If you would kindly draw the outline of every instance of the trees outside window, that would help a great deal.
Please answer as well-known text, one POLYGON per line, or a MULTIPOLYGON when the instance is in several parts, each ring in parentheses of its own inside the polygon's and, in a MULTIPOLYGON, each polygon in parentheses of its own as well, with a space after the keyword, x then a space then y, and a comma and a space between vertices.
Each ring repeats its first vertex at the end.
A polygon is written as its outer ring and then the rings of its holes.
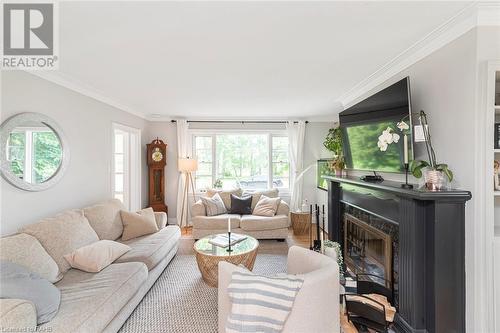
POLYGON ((44 127, 41 128, 32 127, 28 128, 21 128, 11 133, 10 134, 8 146, 8 159, 10 162, 12 172, 20 178, 32 184, 39 184, 46 181, 55 174, 61 163, 62 159, 62 148, 58 137, 53 131, 44 127))
POLYGON ((276 188, 285 189, 289 188, 290 168, 288 153, 288 137, 283 135, 274 135, 270 133, 224 133, 220 134, 206 134, 194 135, 193 139, 194 147, 194 154, 198 160, 199 167, 195 177, 196 189, 201 190, 213 187, 215 183, 227 189, 237 187, 248 189, 259 189, 276 188))

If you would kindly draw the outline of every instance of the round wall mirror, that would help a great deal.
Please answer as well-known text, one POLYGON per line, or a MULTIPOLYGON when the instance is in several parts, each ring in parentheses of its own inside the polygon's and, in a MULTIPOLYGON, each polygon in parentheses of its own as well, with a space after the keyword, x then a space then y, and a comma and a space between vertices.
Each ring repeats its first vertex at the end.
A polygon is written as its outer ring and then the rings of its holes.
POLYGON ((39 191, 44 190, 52 186, 62 178, 69 161, 69 151, 67 143, 62 131, 52 119, 42 114, 36 113, 23 113, 12 116, 1 125, 0 148, 1 171, 4 178, 13 185, 24 190, 33 191, 39 191))

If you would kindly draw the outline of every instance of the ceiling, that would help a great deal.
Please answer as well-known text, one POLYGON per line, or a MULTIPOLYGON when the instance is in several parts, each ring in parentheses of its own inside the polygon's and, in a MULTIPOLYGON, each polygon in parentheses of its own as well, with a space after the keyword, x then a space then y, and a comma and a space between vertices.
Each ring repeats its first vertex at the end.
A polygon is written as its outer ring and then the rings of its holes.
POLYGON ((148 2, 84 2, 60 2, 60 74, 68 81, 97 93, 125 109, 149 118, 154 117, 202 119, 246 119, 329 118, 341 108, 339 98, 360 82, 437 28, 467 6, 468 2, 162 2, 158 1, 148 2))

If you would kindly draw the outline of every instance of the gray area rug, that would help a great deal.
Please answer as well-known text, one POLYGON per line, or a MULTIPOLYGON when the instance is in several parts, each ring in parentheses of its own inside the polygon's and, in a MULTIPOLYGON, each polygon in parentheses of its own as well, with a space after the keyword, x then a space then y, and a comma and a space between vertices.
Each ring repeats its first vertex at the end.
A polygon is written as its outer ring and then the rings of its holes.
MULTIPOLYGON (((157 332, 186 333, 204 333, 217 332, 217 289, 205 284, 198 269, 194 255, 177 255, 168 266, 120 330, 121 333, 157 332)), ((258 254, 253 271, 258 274, 269 275, 286 272, 286 255, 278 254, 258 254)))

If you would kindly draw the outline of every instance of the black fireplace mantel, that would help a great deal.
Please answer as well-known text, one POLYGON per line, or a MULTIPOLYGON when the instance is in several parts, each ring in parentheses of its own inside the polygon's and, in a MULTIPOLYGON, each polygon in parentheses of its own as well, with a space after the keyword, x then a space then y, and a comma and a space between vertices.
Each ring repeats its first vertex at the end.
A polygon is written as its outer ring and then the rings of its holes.
POLYGON ((399 255, 397 259, 399 264, 399 306, 395 322, 396 329, 400 332, 427 332, 432 333, 465 332, 465 203, 472 198, 470 191, 454 190, 435 192, 418 189, 403 189, 401 183, 389 181, 374 183, 365 182, 356 177, 336 177, 324 176, 328 181, 328 227, 330 239, 343 245, 342 225, 344 204, 350 205, 399 225, 399 255))

